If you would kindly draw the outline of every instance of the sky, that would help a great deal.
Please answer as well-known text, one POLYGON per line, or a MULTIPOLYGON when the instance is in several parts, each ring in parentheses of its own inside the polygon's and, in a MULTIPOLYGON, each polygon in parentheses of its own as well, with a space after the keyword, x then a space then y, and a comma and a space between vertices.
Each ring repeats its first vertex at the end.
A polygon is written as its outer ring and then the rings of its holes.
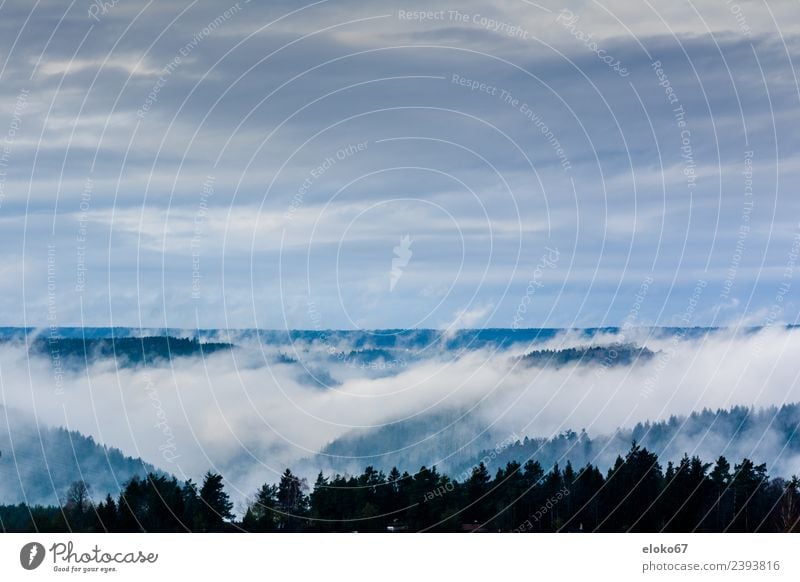
POLYGON ((11 0, 0 4, 0 241, 6 258, 0 265, 0 325, 240 328, 574 327, 616 325, 771 325, 798 321, 795 265, 800 251, 800 136, 797 132, 799 22, 795 1, 705 0, 694 2, 457 2, 189 2, 11 0))

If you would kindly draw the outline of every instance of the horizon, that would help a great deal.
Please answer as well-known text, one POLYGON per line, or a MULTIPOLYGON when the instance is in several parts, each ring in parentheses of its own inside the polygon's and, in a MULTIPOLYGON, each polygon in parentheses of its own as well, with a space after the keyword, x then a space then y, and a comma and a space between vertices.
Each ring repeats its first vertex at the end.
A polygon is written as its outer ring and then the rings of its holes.
POLYGON ((674 7, 666 8, 667 29, 636 19, 637 35, 591 2, 568 8, 469 1, 433 20, 418 17, 422 3, 385 0, 366 6, 349 0, 284 12, 285 4, 244 2, 227 12, 220 5, 174 0, 137 14, 117 4, 92 16, 73 5, 50 37, 49 17, 16 2, 5 3, 0 26, 15 52, 3 64, 0 97, 8 123, 0 165, 1 243, 8 257, 0 283, 0 319, 32 325, 114 326, 117 320, 149 327, 273 329, 393 329, 465 327, 585 328, 632 323, 671 327, 677 319, 702 327, 800 322, 800 304, 788 290, 800 253, 800 200, 792 193, 800 175, 800 146, 791 123, 800 93, 791 64, 800 36, 774 36, 774 22, 753 10, 747 36, 710 0, 693 4, 705 13, 702 27, 674 7), (589 32, 617 64, 611 67, 581 41, 589 32))
POLYGON ((461 327, 453 329, 420 327, 410 328, 288 328, 205 327, 203 328, 125 325, 103 326, 85 325, 34 326, 0 325, 0 330, 16 330, 79 329, 110 330, 119 329, 130 330, 195 331, 252 331, 285 332, 299 331, 304 332, 315 332, 338 331, 371 333, 376 332, 397 332, 414 331, 457 332, 502 330, 519 332, 545 330, 549 331, 558 330, 572 331, 581 330, 628 329, 696 329, 715 330, 738 329, 758 330, 767 328, 786 329, 800 327, 800 323, 789 323, 758 325, 729 325, 725 326, 683 325, 627 325, 623 324, 614 325, 592 325, 577 327, 461 327))

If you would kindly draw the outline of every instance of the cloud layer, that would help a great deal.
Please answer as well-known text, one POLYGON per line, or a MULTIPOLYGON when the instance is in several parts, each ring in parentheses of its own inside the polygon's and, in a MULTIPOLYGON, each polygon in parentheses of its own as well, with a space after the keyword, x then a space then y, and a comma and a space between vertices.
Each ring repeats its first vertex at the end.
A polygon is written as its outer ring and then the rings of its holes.
POLYGON ((691 317, 697 324, 795 322, 799 310, 795 300, 775 300, 797 256, 800 208, 792 190, 799 169, 796 131, 798 22, 794 2, 750 2, 634 7, 624 2, 459 3, 459 9, 416 2, 257 3, 242 1, 230 4, 187 2, 4 3, 0 11, 0 139, 5 147, 0 176, 0 229, 5 256, 0 287, 0 321, 12 325, 140 325, 192 327, 340 328, 439 327, 470 314, 470 325, 510 326, 546 248, 558 248, 561 260, 543 273, 522 325, 616 325, 626 318, 643 280, 655 279, 639 309, 639 323, 668 325, 683 312, 699 279, 709 283, 691 317), (407 236, 416 242, 401 279, 391 286, 393 250, 407 236))
MULTIPOLYGON (((701 335, 652 333, 638 328, 595 336, 590 343, 604 345, 623 341, 643 344, 657 353, 652 359, 632 366, 572 365, 557 369, 520 367, 515 357, 528 349, 522 345, 505 350, 485 349, 461 352, 432 347, 414 360, 400 356, 393 367, 359 367, 351 360, 329 357, 334 344, 298 342, 292 347, 246 343, 236 351, 148 367, 120 367, 112 360, 98 361, 85 370, 76 369, 56 379, 47 357, 29 357, 22 346, 4 345, 0 352, 4 405, 35 417, 39 423, 69 427, 184 478, 197 478, 210 467, 223 473, 240 496, 248 495, 261 482, 274 481, 287 465, 312 476, 320 467, 347 470, 379 463, 387 455, 408 459, 405 463, 446 464, 462 448, 479 450, 487 443, 502 442, 510 436, 552 437, 568 429, 601 436, 646 420, 660 420, 706 408, 778 405, 800 401, 797 366, 792 356, 800 346, 800 331, 776 328, 737 334, 725 331, 701 335), (380 439, 373 438, 368 457, 354 451, 324 454, 331 443, 393 427, 418 427, 421 423, 432 431, 442 429, 441 437, 411 439, 405 451, 394 450, 380 439), (313 374, 328 387, 308 380, 313 374), (453 423, 460 430, 446 432, 453 423)), ((713 430, 697 443, 684 443, 687 452, 714 456, 720 446, 713 430)), ((588 344, 586 335, 559 334, 536 348, 559 348, 588 344)), ((776 459, 785 443, 769 443, 776 459)))

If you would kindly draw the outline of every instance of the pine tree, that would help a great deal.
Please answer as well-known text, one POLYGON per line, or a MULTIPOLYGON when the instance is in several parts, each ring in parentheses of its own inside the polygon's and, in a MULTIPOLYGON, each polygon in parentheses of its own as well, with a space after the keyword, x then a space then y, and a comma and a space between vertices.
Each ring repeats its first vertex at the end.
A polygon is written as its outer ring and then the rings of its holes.
POLYGON ((183 512, 181 516, 182 526, 190 531, 194 531, 196 527, 196 523, 199 505, 199 499, 197 489, 197 485, 190 479, 186 481, 181 489, 181 495, 183 506, 183 512))
POLYGON ((662 488, 663 474, 656 455, 641 447, 634 441, 624 461, 618 457, 614 467, 610 472, 606 482, 604 501, 608 513, 603 524, 603 529, 607 531, 632 531, 645 532, 658 531, 660 520, 655 502, 658 498, 662 488))
POLYGON ((733 522, 730 527, 732 531, 741 532, 753 532, 765 517, 761 511, 759 495, 763 492, 763 486, 767 483, 766 464, 756 465, 746 457, 741 463, 735 466, 731 486, 733 493, 734 515, 733 522))
POLYGON ((733 493, 730 487, 732 477, 730 473, 730 464, 724 456, 720 456, 717 460, 709 476, 711 484, 712 508, 708 519, 709 527, 712 531, 718 532, 725 531, 730 524, 733 518, 733 493))
POLYGON ((276 510, 278 494, 278 489, 275 485, 265 484, 257 491, 254 501, 249 505, 243 521, 243 526, 247 531, 258 532, 271 532, 276 530, 276 510))
POLYGON ((223 531, 225 520, 229 520, 234 517, 232 513, 233 504, 224 489, 222 475, 210 472, 205 473, 203 485, 200 490, 198 509, 197 530, 207 532, 214 532, 223 531))
POLYGON ((97 510, 97 517, 99 521, 100 529, 99 531, 111 532, 116 531, 117 525, 117 507, 115 501, 108 493, 105 500, 98 505, 97 510))
POLYGON ((492 514, 491 501, 488 496, 491 486, 491 477, 484 463, 480 462, 478 466, 473 467, 471 474, 465 485, 466 497, 466 507, 464 511, 464 516, 465 522, 473 525, 478 524, 483 524, 492 514))
POLYGON ((296 476, 287 468, 280 479, 277 494, 277 507, 280 513, 277 518, 277 528, 286 531, 298 531, 303 523, 308 508, 308 499, 305 492, 308 488, 305 479, 301 479, 296 476))

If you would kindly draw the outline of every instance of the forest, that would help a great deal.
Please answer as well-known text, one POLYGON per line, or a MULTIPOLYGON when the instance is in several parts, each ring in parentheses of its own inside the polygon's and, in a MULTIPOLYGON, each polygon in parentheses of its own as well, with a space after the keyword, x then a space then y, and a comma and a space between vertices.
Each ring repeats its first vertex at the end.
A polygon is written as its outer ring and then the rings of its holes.
POLYGON ((131 478, 116 498, 93 499, 91 485, 78 480, 68 488, 59 506, 0 505, 0 529, 5 532, 518 532, 800 532, 800 478, 770 478, 765 465, 745 459, 733 465, 722 455, 714 463, 685 455, 679 462, 662 465, 657 455, 634 442, 624 458, 620 455, 605 474, 591 463, 576 469, 568 461, 563 468, 556 464, 546 470, 537 460, 509 461, 492 475, 484 462, 474 465, 460 483, 432 468, 423 467, 413 475, 394 468, 387 474, 368 466, 360 475, 318 475, 312 486, 287 468, 276 484, 262 484, 242 508, 237 518, 222 475, 208 471, 200 483, 178 481, 175 477, 153 472, 131 478))

